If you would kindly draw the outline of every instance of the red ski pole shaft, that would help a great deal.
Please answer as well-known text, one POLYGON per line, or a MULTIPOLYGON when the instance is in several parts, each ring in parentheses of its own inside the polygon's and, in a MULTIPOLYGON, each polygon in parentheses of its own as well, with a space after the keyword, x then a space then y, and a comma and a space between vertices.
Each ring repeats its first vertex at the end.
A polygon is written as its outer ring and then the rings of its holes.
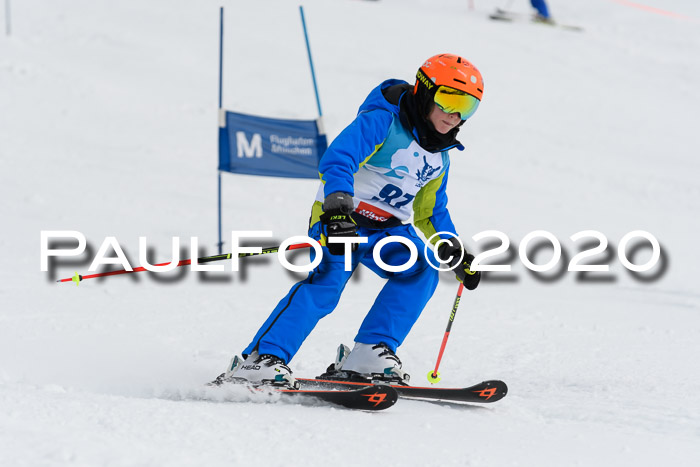
POLYGON ((447 342, 456 314, 461 298, 464 286, 463 283, 460 283, 458 290, 450 315, 444 336, 441 345, 434 370, 428 374, 428 379, 431 383, 435 383, 440 380, 438 370, 447 342))
MULTIPOLYGON (((87 279, 132 273, 146 271, 146 267, 138 267, 131 270, 120 270, 88 275, 80 275, 76 272, 73 277, 56 280, 58 282, 68 282, 73 281, 78 285, 80 281, 87 279)), ((217 261, 231 259, 232 253, 197 258, 196 262, 200 264, 217 261)), ((279 246, 263 248, 260 253, 239 253, 238 258, 274 253, 279 251, 279 246)), ((311 247, 312 244, 304 243, 290 245, 285 251, 311 247)), ((184 266, 192 264, 192 259, 188 259, 179 261, 176 267, 184 266)), ((164 266, 171 263, 161 263, 153 266, 164 266)))

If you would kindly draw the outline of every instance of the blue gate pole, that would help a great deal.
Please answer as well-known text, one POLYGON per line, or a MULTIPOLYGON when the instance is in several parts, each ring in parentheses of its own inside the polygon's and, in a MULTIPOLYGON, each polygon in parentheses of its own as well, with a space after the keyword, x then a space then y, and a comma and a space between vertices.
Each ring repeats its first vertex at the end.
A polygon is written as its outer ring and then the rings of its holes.
POLYGON ((299 6, 301 17, 302 23, 306 45, 309 62, 313 83, 314 89, 318 110, 319 116, 322 116, 322 112, 321 107, 315 74, 309 42, 306 25, 304 14, 303 6, 299 6))
MULTIPOLYGON (((218 157, 220 161, 221 147, 221 130, 220 123, 222 108, 222 88, 223 66, 223 42, 224 20, 224 8, 220 6, 220 34, 219 67, 219 87, 218 114, 217 118, 219 127, 218 130, 219 137, 218 146, 219 152, 218 157)), ((222 238, 222 201, 221 190, 222 192, 221 171, 219 167, 218 174, 218 250, 219 254, 222 254, 223 243, 222 238)))

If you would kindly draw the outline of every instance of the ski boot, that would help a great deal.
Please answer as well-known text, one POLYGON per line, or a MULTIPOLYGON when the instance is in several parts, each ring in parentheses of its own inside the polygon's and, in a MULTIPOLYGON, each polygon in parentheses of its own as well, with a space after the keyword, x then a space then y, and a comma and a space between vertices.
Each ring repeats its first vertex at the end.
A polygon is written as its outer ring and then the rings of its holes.
POLYGON ((550 16, 544 16, 539 13, 537 13, 532 17, 532 21, 536 23, 542 23, 548 25, 554 25, 556 24, 552 17, 550 16))
POLYGON ((325 373, 318 377, 319 379, 351 381, 407 385, 411 376, 402 370, 402 363, 396 354, 384 343, 374 345, 370 344, 356 343, 351 352, 348 346, 341 344, 338 349, 335 362, 329 366, 325 373))
POLYGON ((257 351, 253 351, 245 360, 241 360, 238 356, 234 356, 226 372, 220 375, 210 384, 218 386, 227 383, 247 384, 255 386, 268 385, 291 389, 299 389, 299 384, 292 375, 291 369, 278 357, 268 354, 259 355, 257 351))

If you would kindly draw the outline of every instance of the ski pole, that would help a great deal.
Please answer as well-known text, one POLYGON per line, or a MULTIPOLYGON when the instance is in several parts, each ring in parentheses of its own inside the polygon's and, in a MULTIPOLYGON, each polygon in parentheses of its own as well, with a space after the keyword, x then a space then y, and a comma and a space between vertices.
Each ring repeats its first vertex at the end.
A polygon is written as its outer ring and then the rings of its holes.
MULTIPOLYGON (((120 270, 81 276, 77 271, 73 277, 56 280, 58 282, 67 282, 72 281, 79 285, 80 281, 87 279, 117 275, 146 271, 145 267, 137 267, 130 271, 126 270, 120 270)), ((200 264, 223 260, 232 259, 232 254, 230 253, 219 255, 197 258, 196 262, 200 264)), ((279 251, 279 246, 265 248, 259 253, 239 253, 238 258, 274 253, 279 251)), ((312 244, 304 243, 294 244, 287 247, 286 251, 311 247, 312 244)), ((192 259, 178 261, 177 267, 184 266, 192 264, 192 259)), ((153 266, 164 266, 171 263, 161 263, 153 266)))
POLYGON ((430 383, 434 384, 440 381, 438 369, 445 349, 450 332, 460 301, 462 292, 464 287, 464 283, 460 283, 458 290, 451 312, 446 329, 437 359, 436 365, 434 370, 428 372, 427 378, 430 383))

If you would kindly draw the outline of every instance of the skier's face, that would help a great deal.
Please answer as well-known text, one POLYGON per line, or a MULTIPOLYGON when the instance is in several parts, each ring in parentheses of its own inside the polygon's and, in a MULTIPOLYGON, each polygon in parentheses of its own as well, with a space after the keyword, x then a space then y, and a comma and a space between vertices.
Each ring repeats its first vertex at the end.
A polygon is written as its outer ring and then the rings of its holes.
POLYGON ((429 120, 440 134, 445 134, 457 126, 461 121, 460 112, 448 113, 441 110, 437 105, 433 105, 428 117, 429 120))

